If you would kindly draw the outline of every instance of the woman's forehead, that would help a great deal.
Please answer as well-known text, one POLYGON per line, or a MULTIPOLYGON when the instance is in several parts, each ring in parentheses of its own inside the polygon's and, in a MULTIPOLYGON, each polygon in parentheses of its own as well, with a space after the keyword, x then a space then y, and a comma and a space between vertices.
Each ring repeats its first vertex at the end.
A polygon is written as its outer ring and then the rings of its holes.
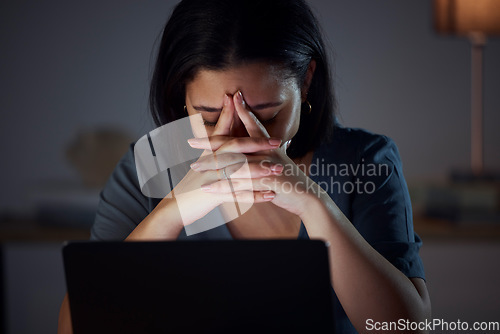
POLYGON ((221 104, 224 94, 232 95, 240 90, 249 104, 256 104, 285 99, 292 92, 296 91, 298 88, 295 80, 286 75, 283 69, 276 66, 263 63, 252 63, 229 68, 224 70, 210 70, 202 69, 197 74, 186 86, 186 94, 193 104, 200 102, 207 103, 212 101, 216 105, 221 104))

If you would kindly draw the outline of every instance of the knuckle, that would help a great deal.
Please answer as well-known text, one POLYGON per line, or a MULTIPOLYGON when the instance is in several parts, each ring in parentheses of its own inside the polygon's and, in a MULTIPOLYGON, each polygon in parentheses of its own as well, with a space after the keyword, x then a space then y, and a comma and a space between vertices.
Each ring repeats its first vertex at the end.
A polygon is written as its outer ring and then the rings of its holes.
POLYGON ((249 193, 245 191, 240 191, 236 193, 235 193, 237 200, 243 202, 248 202, 248 201, 250 198, 249 193))
POLYGON ((237 153, 232 153, 232 152, 230 153, 225 153, 223 159, 224 165, 227 166, 228 166, 235 163, 235 162, 239 161, 239 157, 240 158, 237 153))
POLYGON ((237 170, 236 168, 235 170, 235 165, 229 165, 225 167, 226 174, 229 176, 233 176, 231 175, 234 174, 237 170))
POLYGON ((263 178, 256 181, 254 185, 255 190, 256 189, 263 190, 271 190, 271 187, 264 181, 267 181, 263 178))
MULTIPOLYGON (((244 189, 245 188, 243 182, 242 182, 239 180, 232 180, 231 183, 235 191, 240 191, 244 189)), ((229 180, 228 182, 228 189, 229 187, 229 180)))
POLYGON ((268 164, 260 162, 258 163, 253 163, 251 164, 252 172, 259 173, 259 175, 266 175, 271 174, 271 170, 268 164))
POLYGON ((248 166, 249 171, 251 175, 253 175, 260 174, 261 170, 260 166, 258 164, 254 163, 249 163, 248 166))
POLYGON ((212 186, 215 191, 222 191, 224 187, 223 183, 219 181, 219 182, 214 183, 212 186))
POLYGON ((219 135, 217 135, 209 137, 209 145, 212 151, 216 151, 221 145, 221 139, 219 135))
POLYGON ((241 162, 245 162, 247 159, 245 155, 241 153, 233 153, 232 152, 231 157, 233 161, 241 162))
POLYGON ((224 182, 224 187, 225 191, 231 192, 231 188, 233 188, 235 192, 237 190, 236 183, 235 181, 231 181, 227 180, 225 181, 224 182))
POLYGON ((245 142, 245 138, 243 137, 240 137, 233 139, 233 144, 237 147, 241 147, 245 142))

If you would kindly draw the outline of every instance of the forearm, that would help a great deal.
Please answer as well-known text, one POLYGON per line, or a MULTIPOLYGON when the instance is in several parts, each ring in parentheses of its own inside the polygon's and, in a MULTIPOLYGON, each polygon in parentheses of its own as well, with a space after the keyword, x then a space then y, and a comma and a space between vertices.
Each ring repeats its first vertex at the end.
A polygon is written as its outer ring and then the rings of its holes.
POLYGON ((364 332, 367 318, 376 321, 396 321, 400 319, 408 319, 412 321, 422 321, 429 316, 429 309, 410 279, 402 273, 381 255, 365 240, 328 195, 322 189, 318 189, 318 195, 313 195, 308 198, 309 203, 309 209, 302 218, 310 238, 316 238, 325 240, 330 243, 329 252, 332 285, 348 317, 359 332, 364 332))
POLYGON ((182 218, 177 207, 176 201, 173 199, 163 199, 156 207, 134 230, 126 239, 126 241, 157 240, 162 240, 167 241, 172 240, 176 240, 183 228, 182 218))
POLYGON ((58 329, 57 333, 60 334, 72 334, 73 332, 72 328, 70 312, 68 295, 66 294, 61 305, 59 314, 58 323, 58 329))

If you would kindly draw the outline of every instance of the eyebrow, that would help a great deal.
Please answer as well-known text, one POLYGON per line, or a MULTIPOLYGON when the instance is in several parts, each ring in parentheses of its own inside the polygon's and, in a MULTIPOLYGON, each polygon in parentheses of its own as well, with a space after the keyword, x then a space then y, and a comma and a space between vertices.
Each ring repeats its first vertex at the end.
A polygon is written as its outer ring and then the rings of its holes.
MULTIPOLYGON (((251 110, 256 111, 258 111, 274 107, 282 106, 283 102, 270 102, 266 103, 258 104, 254 106, 249 106, 251 110)), ((218 108, 205 106, 201 105, 202 106, 193 106, 194 109, 198 111, 211 112, 221 112, 223 108, 218 108)))

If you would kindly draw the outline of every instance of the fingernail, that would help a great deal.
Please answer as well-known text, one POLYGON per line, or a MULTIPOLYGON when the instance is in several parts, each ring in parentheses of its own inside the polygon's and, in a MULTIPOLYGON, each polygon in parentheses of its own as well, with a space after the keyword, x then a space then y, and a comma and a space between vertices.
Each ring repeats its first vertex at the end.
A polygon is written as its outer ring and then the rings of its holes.
POLYGON ((228 105, 230 100, 228 95, 226 93, 224 96, 224 106, 227 106, 228 105))
POLYGON ((269 139, 269 144, 272 146, 279 146, 281 144, 282 140, 280 139, 269 139))
POLYGON ((274 199, 275 195, 273 192, 267 192, 269 193, 264 193, 263 196, 264 199, 274 199))
POLYGON ((236 99, 238 103, 243 104, 244 104, 243 96, 242 95, 241 91, 238 91, 236 94, 236 99))
POLYGON ((211 185, 207 184, 209 185, 202 185, 201 188, 203 191, 209 191, 211 189, 211 185))
POLYGON ((200 167, 201 166, 197 163, 193 163, 189 166, 193 169, 196 169, 200 167))
POLYGON ((189 145, 193 146, 198 145, 199 145, 199 142, 197 138, 192 138, 187 140, 189 145))
POLYGON ((270 167, 273 172, 281 172, 283 169, 283 165, 277 164, 275 165, 273 165, 270 167))

